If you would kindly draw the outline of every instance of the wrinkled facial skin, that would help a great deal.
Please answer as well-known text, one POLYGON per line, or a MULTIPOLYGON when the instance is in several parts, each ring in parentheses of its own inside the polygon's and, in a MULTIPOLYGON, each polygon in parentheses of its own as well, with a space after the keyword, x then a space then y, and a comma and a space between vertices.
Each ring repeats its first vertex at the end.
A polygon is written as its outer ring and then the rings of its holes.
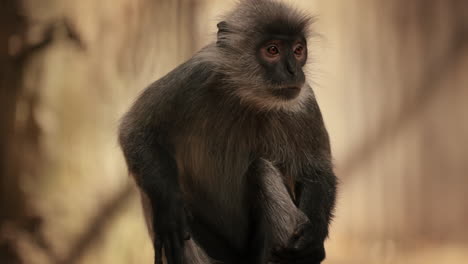
POLYGON ((307 60, 307 45, 305 39, 299 36, 284 36, 278 35, 261 42, 256 51, 257 57, 258 60, 263 69, 264 79, 271 83, 274 88, 270 91, 274 96, 288 100, 296 98, 299 94, 302 87, 305 81, 305 75, 303 71, 303 67, 307 60))

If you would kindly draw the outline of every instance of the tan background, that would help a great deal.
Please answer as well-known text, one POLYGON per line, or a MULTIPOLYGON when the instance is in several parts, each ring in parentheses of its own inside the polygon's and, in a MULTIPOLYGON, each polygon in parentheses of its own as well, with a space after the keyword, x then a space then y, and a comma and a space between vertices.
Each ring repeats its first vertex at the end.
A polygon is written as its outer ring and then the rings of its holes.
MULTIPOLYGON (((189 57, 213 37, 218 15, 232 5, 232 1, 210 0, 93 0, 67 1, 1 0, 0 8, 0 263, 151 263, 152 251, 133 184, 127 176, 123 159, 116 142, 116 128, 120 117, 143 88, 189 57)), ((288 1, 318 17, 314 28, 318 35, 308 44, 313 57, 308 67, 309 78, 317 94, 332 141, 337 173, 341 181, 339 200, 329 242, 327 264, 405 264, 422 263, 455 264, 468 262, 468 208, 467 204, 468 176, 468 59, 468 2, 461 0, 304 0, 288 1)))

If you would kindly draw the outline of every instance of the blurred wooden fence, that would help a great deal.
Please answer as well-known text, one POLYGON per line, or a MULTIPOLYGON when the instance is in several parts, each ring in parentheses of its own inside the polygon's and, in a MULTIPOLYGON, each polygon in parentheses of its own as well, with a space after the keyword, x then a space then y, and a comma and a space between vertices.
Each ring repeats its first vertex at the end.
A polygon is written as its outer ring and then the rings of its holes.
MULTIPOLYGON (((213 36, 218 14, 231 6, 233 2, 217 0, 138 0, 24 1, 0 0, 0 263, 151 263, 151 248, 134 190, 126 175, 125 167, 115 139, 117 120, 142 88, 187 58, 213 36)), ((319 16, 315 30, 321 34, 309 44, 312 55, 309 71, 330 132, 338 174, 342 181, 339 202, 329 244, 329 263, 461 263, 468 260, 468 228, 468 208, 465 201, 468 184, 468 126, 466 101, 468 97, 468 2, 461 0, 349 0, 290 0, 293 4, 319 16)))

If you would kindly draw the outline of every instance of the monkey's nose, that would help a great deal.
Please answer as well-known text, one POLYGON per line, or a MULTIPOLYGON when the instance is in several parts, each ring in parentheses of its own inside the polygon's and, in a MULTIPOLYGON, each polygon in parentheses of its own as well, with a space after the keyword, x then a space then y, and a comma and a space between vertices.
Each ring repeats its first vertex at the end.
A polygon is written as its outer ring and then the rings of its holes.
POLYGON ((287 63, 286 66, 287 71, 291 76, 295 76, 296 74, 296 70, 294 66, 295 65, 290 64, 292 63, 287 63))

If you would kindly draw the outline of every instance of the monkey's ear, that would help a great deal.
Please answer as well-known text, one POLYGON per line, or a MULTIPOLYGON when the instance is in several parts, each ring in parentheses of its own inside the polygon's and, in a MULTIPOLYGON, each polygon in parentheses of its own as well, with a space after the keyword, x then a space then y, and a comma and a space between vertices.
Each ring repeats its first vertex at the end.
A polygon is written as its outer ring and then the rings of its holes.
POLYGON ((225 32, 228 32, 228 25, 226 21, 222 21, 218 23, 217 26, 218 30, 218 34, 225 32))
POLYGON ((226 21, 222 21, 217 24, 218 31, 217 34, 217 44, 221 46, 225 39, 226 41, 226 36, 229 32, 229 26, 227 22, 226 21))

